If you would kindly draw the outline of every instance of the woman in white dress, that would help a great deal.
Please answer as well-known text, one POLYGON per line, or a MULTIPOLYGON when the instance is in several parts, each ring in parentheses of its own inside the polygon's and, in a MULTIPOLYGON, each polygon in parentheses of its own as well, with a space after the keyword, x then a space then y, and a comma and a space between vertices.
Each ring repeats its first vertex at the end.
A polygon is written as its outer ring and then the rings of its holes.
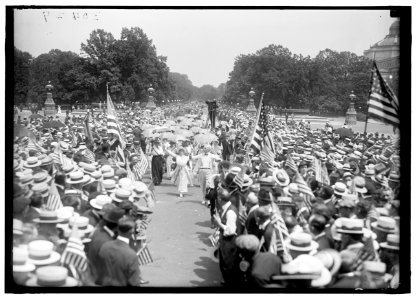
POLYGON ((193 185, 191 172, 187 164, 189 160, 189 156, 185 154, 185 149, 181 148, 178 151, 178 155, 167 149, 164 150, 176 159, 176 167, 173 173, 171 178, 171 182, 178 186, 179 197, 183 198, 183 194, 188 192, 188 184, 193 185))

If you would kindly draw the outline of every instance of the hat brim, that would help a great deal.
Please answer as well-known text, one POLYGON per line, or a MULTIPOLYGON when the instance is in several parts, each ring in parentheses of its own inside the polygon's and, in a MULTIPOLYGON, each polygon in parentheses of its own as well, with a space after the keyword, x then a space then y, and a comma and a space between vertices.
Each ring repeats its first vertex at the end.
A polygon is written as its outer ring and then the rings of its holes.
POLYGON ((85 183, 89 181, 90 177, 89 175, 85 175, 84 174, 83 179, 78 180, 74 181, 70 178, 65 181, 69 184, 81 184, 85 183))
POLYGON ((110 195, 110 196, 114 202, 120 203, 121 202, 124 200, 128 200, 132 202, 133 202, 133 200, 131 196, 127 199, 120 199, 115 196, 115 192, 111 194, 110 195))
MULTIPOLYGON (((94 230, 94 226, 93 226, 90 224, 88 224, 86 229, 79 229, 78 227, 78 231, 84 235, 84 236, 90 233, 94 230)), ((69 223, 66 224, 63 224, 62 228, 67 229, 71 231, 73 229, 69 227, 69 223)))
POLYGON ((55 219, 57 220, 41 220, 39 217, 32 220, 34 221, 31 222, 38 223, 50 224, 57 223, 55 224, 60 223, 64 221, 64 219, 60 218, 55 219))
POLYGON ((380 231, 386 232, 389 233, 393 233, 397 231, 396 227, 395 229, 388 230, 378 227, 378 222, 376 221, 371 223, 371 227, 380 231))
POLYGON ((329 271, 332 276, 334 276, 339 270, 342 264, 342 260, 340 256, 336 250, 329 248, 321 250, 314 255, 325 252, 332 256, 334 262, 330 270, 329 271))
MULTIPOLYGON (((73 287, 78 286, 79 283, 78 282, 75 278, 71 277, 68 276, 64 285, 58 286, 61 287, 73 287)), ((47 286, 42 286, 38 285, 37 280, 37 276, 30 278, 26 283, 27 286, 36 287, 49 287, 47 286)))
POLYGON ((383 248, 391 250, 400 250, 400 247, 396 246, 392 246, 387 244, 387 242, 383 242, 378 245, 382 248, 383 248))
POLYGON ((298 247, 293 245, 289 243, 286 244, 286 247, 291 250, 303 252, 310 252, 314 250, 318 249, 319 245, 317 242, 312 240, 311 243, 311 245, 307 247, 298 247))
POLYGON ((102 206, 101 206, 96 203, 96 199, 92 199, 89 203, 93 208, 100 210, 104 207, 102 206))
POLYGON ((31 272, 35 270, 36 268, 36 266, 34 264, 26 262, 24 265, 13 265, 13 272, 22 272, 20 273, 27 272, 31 272))
POLYGON ((33 165, 29 165, 25 163, 23 165, 24 168, 31 169, 37 167, 41 165, 41 163, 42 162, 38 161, 39 162, 33 165))
POLYGON ((340 229, 335 230, 337 231, 337 233, 353 234, 363 234, 365 233, 363 229, 362 229, 359 231, 355 231, 340 229))
POLYGON ((61 257, 62 256, 58 253, 54 251, 53 250, 50 257, 46 259, 40 260, 34 260, 29 258, 28 261, 28 263, 34 264, 36 266, 41 266, 53 264, 59 261, 61 257))

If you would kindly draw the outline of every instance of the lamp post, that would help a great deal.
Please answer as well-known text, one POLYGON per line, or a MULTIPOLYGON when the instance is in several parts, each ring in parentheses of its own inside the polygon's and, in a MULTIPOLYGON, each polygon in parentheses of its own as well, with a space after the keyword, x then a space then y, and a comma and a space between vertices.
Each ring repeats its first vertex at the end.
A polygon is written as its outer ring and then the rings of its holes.
POLYGON ((154 89, 151 84, 150 86, 147 91, 148 91, 149 95, 149 99, 146 105, 146 108, 152 110, 152 112, 155 108, 156 110, 156 104, 154 102, 154 97, 153 95, 155 90, 154 89))
POLYGON ((47 91, 46 95, 47 97, 45 102, 44 105, 45 106, 44 113, 45 116, 55 116, 56 112, 55 107, 55 103, 52 97, 52 93, 53 85, 52 87, 50 80, 45 87, 45 88, 47 91))
POLYGON ((256 112, 257 110, 254 104, 254 97, 255 93, 253 89, 252 87, 249 93, 249 103, 246 110, 248 112, 256 112))
POLYGON ((356 96, 353 91, 352 91, 350 95, 349 95, 351 102, 346 114, 346 118, 345 123, 348 125, 356 125, 357 121, 357 114, 355 109, 354 104, 356 97, 356 96))

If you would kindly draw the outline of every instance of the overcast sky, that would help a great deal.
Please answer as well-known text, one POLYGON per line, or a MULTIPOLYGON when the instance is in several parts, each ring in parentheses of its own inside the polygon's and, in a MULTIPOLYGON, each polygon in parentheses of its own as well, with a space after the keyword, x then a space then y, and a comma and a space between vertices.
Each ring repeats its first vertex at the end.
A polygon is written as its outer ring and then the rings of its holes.
POLYGON ((19 49, 28 52, 34 56, 56 49, 80 53, 80 45, 87 40, 92 30, 100 28, 110 32, 119 39, 122 27, 141 27, 156 46, 158 55, 168 56, 167 62, 171 71, 186 74, 195 86, 210 84, 216 86, 227 81, 229 74, 232 70, 235 58, 239 55, 252 53, 271 44, 282 45, 294 53, 315 57, 319 51, 327 48, 339 51, 350 51, 360 55, 373 44, 384 38, 394 20, 389 15, 389 11, 377 11, 353 10, 347 11, 311 10, 307 11, 297 10, 88 10, 45 9, 36 10, 15 11, 15 46, 19 49))

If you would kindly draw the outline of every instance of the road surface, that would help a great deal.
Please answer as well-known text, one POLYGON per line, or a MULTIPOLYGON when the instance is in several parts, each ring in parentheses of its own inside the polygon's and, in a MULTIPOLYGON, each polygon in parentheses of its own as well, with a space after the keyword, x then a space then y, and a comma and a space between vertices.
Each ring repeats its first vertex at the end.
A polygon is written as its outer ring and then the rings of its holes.
MULTIPOLYGON (((222 278, 218 265, 212 257, 213 248, 210 243, 208 237, 213 231, 211 227, 209 209, 201 203, 202 199, 199 187, 189 187, 189 194, 182 198, 178 197, 177 188, 165 177, 161 185, 155 187, 156 204, 147 233, 149 240, 149 249, 155 262, 141 267, 143 278, 151 283, 145 286, 154 287, 196 287, 219 286, 222 278)), ((143 181, 149 182, 150 178, 143 181)))

